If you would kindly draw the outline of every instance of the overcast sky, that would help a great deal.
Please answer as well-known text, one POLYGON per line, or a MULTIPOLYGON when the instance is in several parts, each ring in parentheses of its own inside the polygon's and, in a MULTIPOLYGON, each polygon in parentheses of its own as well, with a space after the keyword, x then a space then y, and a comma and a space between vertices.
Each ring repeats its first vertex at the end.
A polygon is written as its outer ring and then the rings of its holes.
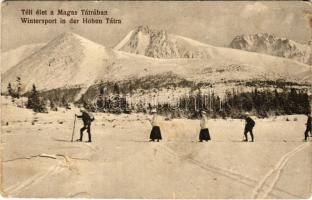
MULTIPOLYGON (((91 2, 41 2, 37 1, 31 2, 22 2, 14 1, 2 3, 2 49, 5 51, 22 45, 34 43, 47 42, 55 37, 65 31, 70 31, 108 47, 112 47, 118 43, 129 31, 139 25, 148 25, 152 28, 166 30, 171 33, 189 37, 207 43, 218 46, 227 46, 235 35, 267 32, 280 37, 285 37, 302 43, 306 43, 311 39, 312 31, 312 27, 309 23, 312 17, 312 7, 310 3, 304 2, 248 2, 244 1, 240 2, 169 2, 91 2), (20 10, 24 8, 56 10, 60 8, 66 10, 94 9, 107 10, 110 17, 120 18, 123 24, 114 24, 86 25, 82 24, 76 25, 67 24, 63 25, 38 25, 22 24, 20 19, 22 16, 20 10)), ((69 19, 73 17, 80 18, 81 16, 63 17, 69 19)))

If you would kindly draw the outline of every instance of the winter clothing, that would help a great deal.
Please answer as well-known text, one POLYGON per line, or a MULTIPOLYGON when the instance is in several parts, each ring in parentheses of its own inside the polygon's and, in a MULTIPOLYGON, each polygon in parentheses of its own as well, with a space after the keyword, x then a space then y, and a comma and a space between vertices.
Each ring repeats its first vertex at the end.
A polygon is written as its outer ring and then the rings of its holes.
POLYGON ((152 120, 151 118, 151 123, 153 127, 155 126, 159 126, 159 117, 157 115, 153 115, 152 120))
POLYGON ((80 115, 77 115, 77 118, 82 118, 82 120, 85 126, 86 125, 91 124, 92 121, 90 116, 88 112, 84 111, 82 111, 82 115, 78 116, 80 115))
POLYGON ((304 132, 305 140, 304 138, 305 142, 309 136, 308 134, 310 131, 311 136, 312 134, 312 124, 311 120, 312 122, 312 117, 309 115, 307 120, 305 134, 304 132))
POLYGON ((208 124, 208 120, 206 116, 204 114, 201 118, 200 123, 200 127, 201 129, 199 135, 199 140, 201 143, 204 139, 206 141, 211 140, 210 134, 209 133, 208 124))
POLYGON ((199 140, 201 143, 204 139, 206 141, 211 140, 210 134, 209 133, 209 129, 207 128, 203 129, 201 129, 199 135, 199 140))
POLYGON ((150 134, 150 138, 152 141, 156 140, 158 141, 162 139, 161 132, 159 126, 153 126, 152 130, 150 134))
POLYGON ((206 116, 202 116, 201 120, 200 121, 200 125, 201 129, 207 129, 208 127, 208 120, 206 116))
POLYGON ((80 130, 80 139, 78 140, 82 141, 83 136, 83 132, 86 130, 87 130, 88 136, 88 142, 89 142, 93 141, 91 139, 91 124, 89 125, 84 125, 80 130))
POLYGON ((251 138, 252 143, 254 141, 253 130, 251 129, 247 130, 249 129, 245 129, 244 132, 245 140, 243 141, 248 141, 248 134, 247 136, 248 132, 250 132, 251 138))
POLYGON ((91 125, 92 121, 91 117, 88 112, 84 111, 86 110, 80 110, 82 111, 82 115, 78 115, 77 118, 81 118, 83 122, 84 126, 80 129, 80 137, 79 141, 82 141, 83 136, 83 132, 86 130, 87 130, 88 136, 88 140, 89 138, 88 142, 91 142, 91 125))
POLYGON ((155 114, 154 114, 151 120, 151 124, 153 127, 151 131, 150 136, 151 141, 157 140, 158 141, 162 139, 161 133, 159 125, 159 117, 155 114))
POLYGON ((245 119, 246 122, 244 132, 245 140, 243 141, 248 141, 248 134, 247 136, 248 132, 249 132, 251 136, 252 142, 254 141, 253 130, 254 125, 255 127, 255 121, 248 116, 245 119))
POLYGON ((249 130, 253 129, 254 125, 255 127, 255 122, 252 118, 251 120, 251 117, 247 117, 245 118, 246 124, 245 125, 245 129, 249 130))

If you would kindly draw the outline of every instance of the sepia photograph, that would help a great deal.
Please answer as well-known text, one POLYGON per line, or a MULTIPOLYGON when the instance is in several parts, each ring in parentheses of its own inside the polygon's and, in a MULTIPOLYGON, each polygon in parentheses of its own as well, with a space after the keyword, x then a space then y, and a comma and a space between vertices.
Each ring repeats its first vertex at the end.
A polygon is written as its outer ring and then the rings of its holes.
POLYGON ((312 199, 312 124, 311 120, 312 90, 312 1, 2 1, 1 6, 1 140, 0 148, 1 178, 1 196, 17 198, 183 199, 312 199))

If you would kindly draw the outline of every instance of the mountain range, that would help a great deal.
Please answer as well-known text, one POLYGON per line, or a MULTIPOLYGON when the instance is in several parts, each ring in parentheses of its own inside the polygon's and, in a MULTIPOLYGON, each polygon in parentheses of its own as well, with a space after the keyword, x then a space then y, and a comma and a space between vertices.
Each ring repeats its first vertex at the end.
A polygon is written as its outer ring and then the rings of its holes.
POLYGON ((253 52, 262 53, 275 56, 287 58, 292 59, 312 66, 312 43, 305 44, 301 44, 286 38, 279 38, 273 35, 266 33, 258 33, 260 34, 246 35, 241 35, 234 38, 230 44, 229 47, 242 50, 253 52))
MULTIPOLYGON (((2 62, 2 69, 9 69, 2 73, 2 90, 5 91, 8 83, 15 81, 17 76, 21 78, 24 91, 29 91, 34 83, 41 90, 48 90, 58 88, 87 87, 100 81, 116 81, 132 79, 170 72, 180 77, 197 82, 221 83, 227 81, 268 80, 284 79, 288 81, 301 82, 310 81, 311 77, 310 66, 292 59, 285 58, 230 48, 217 47, 178 35, 170 34, 162 30, 153 30, 146 26, 139 26, 127 34, 123 40, 111 49, 82 37, 74 33, 63 33, 47 43, 30 46, 24 50, 28 55, 20 57, 20 61, 10 62, 2 62)), ((24 52, 21 50, 15 50, 7 53, 6 58, 19 56, 16 52, 24 52)))

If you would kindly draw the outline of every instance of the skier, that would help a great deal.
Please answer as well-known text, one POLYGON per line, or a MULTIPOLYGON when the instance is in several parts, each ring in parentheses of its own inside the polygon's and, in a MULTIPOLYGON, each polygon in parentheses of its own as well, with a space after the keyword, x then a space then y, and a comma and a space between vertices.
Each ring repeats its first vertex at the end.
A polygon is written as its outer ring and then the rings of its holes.
POLYGON ((307 115, 308 119, 307 120, 305 134, 304 132, 305 137, 304 141, 307 141, 308 136, 309 137, 308 133, 310 132, 311 138, 312 136, 312 131, 311 130, 312 124, 311 119, 312 121, 311 117, 311 113, 308 113, 307 115))
POLYGON ((80 142, 81 142, 83 137, 83 133, 86 129, 87 131, 89 140, 87 141, 90 142, 91 142, 91 124, 93 120, 94 122, 94 118, 92 114, 87 112, 84 108, 81 108, 80 111, 82 114, 83 115, 76 115, 77 118, 81 118, 83 122, 84 126, 80 129, 80 139, 76 140, 80 142))
POLYGON ((150 142, 153 141, 153 143, 156 139, 158 143, 162 138, 161 133, 159 125, 159 117, 157 115, 157 110, 153 108, 151 112, 153 116, 151 120, 150 121, 153 128, 152 129, 150 135, 150 142))
POLYGON ((245 140, 244 138, 243 142, 248 142, 248 135, 247 137, 248 132, 250 133, 251 137, 251 142, 254 142, 253 129, 253 128, 255 125, 255 121, 250 117, 248 112, 246 112, 245 115, 245 122, 246 120, 244 132, 245 140))
POLYGON ((201 129, 199 135, 199 142, 203 142, 203 140, 207 142, 212 139, 210 137, 207 121, 208 123, 207 115, 206 117, 206 113, 205 111, 201 111, 200 116, 200 127, 201 129))

